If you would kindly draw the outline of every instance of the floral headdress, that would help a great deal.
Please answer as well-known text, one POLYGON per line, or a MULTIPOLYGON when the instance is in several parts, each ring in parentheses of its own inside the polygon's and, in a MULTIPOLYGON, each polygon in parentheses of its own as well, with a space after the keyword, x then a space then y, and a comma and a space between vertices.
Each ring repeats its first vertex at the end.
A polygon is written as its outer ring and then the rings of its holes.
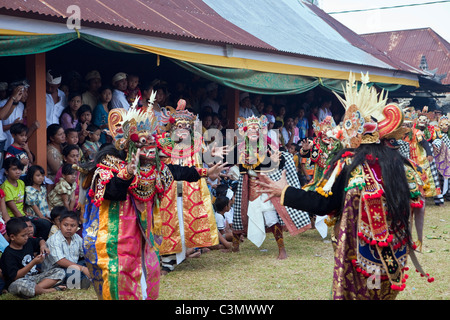
POLYGON ((336 124, 332 116, 328 116, 320 122, 318 120, 314 119, 312 123, 312 125, 314 132, 317 137, 324 138, 329 138, 338 139, 337 136, 336 124))
POLYGON ((242 134, 247 131, 248 126, 252 124, 256 124, 264 133, 267 129, 269 121, 265 115, 260 116, 262 117, 257 117, 253 115, 247 118, 239 117, 238 116, 237 125, 238 129, 241 134, 242 134))
POLYGON ((180 99, 177 104, 176 110, 169 106, 162 108, 161 123, 166 126, 166 129, 169 129, 175 126, 179 123, 184 123, 188 124, 192 127, 197 120, 197 116, 191 112, 185 109, 186 107, 186 102, 184 99, 180 99))
POLYGON ((439 126, 440 126, 445 123, 446 124, 448 125, 449 123, 449 119, 448 115, 444 115, 440 117, 438 122, 439 126))

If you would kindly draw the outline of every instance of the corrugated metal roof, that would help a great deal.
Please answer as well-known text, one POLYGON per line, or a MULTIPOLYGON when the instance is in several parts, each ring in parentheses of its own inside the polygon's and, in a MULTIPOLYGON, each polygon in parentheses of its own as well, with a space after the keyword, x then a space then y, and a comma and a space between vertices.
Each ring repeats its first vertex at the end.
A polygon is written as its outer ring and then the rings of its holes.
POLYGON ((442 81, 443 84, 450 84, 450 44, 430 28, 415 29, 365 34, 361 36, 380 50, 385 52, 391 56, 396 57, 407 62, 414 67, 419 68, 421 62, 422 56, 425 56, 428 64, 428 70, 433 70, 437 68, 437 74, 443 74, 447 73, 447 75, 442 81))
POLYGON ((234 0, 223 1, 211 0, 204 0, 209 6, 229 21, 281 51, 315 57, 383 68, 391 68, 392 66, 384 63, 368 53, 352 45, 327 23, 312 11, 306 3, 296 0, 279 0, 275 1, 265 0, 248 0, 244 1, 234 0))
POLYGON ((328 21, 332 18, 314 6, 298 0, 225 0, 101 0, 0 0, 0 14, 15 15, 38 20, 54 21, 64 23, 70 14, 66 12, 69 6, 76 5, 81 9, 81 25, 94 28, 136 33, 170 39, 209 43, 216 45, 231 44, 237 48, 241 48, 324 59, 340 63, 346 63, 392 70, 415 71, 399 67, 373 50, 368 50, 368 46, 361 45, 362 40, 354 33, 350 42, 344 33, 342 24, 340 30, 328 21))
POLYGON ((226 20, 219 15, 201 0, 73 0, 0 0, 0 9, 24 16, 31 16, 36 19, 65 21, 69 15, 66 11, 70 5, 77 5, 81 10, 81 26, 85 25, 108 28, 125 29, 124 31, 163 35, 215 42, 274 50, 271 46, 226 20))
POLYGON ((308 3, 309 8, 317 15, 327 23, 343 37, 348 41, 354 46, 359 48, 369 53, 378 59, 400 70, 410 72, 414 72, 421 73, 421 71, 418 67, 414 67, 396 57, 389 55, 382 51, 377 48, 363 37, 362 37, 356 33, 328 14, 317 6, 308 3))

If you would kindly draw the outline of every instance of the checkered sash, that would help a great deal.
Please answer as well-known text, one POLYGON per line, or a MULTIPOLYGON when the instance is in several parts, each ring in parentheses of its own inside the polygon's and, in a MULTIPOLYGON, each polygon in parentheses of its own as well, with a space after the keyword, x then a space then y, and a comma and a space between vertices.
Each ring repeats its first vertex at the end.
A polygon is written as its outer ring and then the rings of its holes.
POLYGON ((399 148, 398 150, 401 155, 407 159, 410 159, 410 147, 409 143, 403 140, 397 140, 398 145, 399 143, 399 148))
MULTIPOLYGON (((284 168, 279 168, 275 172, 268 175, 272 180, 277 181, 281 178, 282 170, 286 170, 286 177, 289 185, 299 189, 301 188, 292 154, 286 152, 281 152, 285 160, 284 168)), ((244 175, 240 175, 235 197, 234 207, 233 226, 233 231, 241 231, 245 230, 241 214, 242 199, 244 175)), ((309 213, 289 207, 285 207, 288 214, 297 229, 304 231, 309 229, 310 222, 309 213)), ((280 217, 277 212, 278 219, 281 225, 285 225, 284 221, 280 217)))
POLYGON ((446 145, 450 150, 450 139, 447 134, 443 134, 443 137, 442 135, 441 139, 446 145))
POLYGON ((434 152, 433 155, 433 159, 430 163, 430 170, 432 174, 432 177, 434 181, 436 188, 440 188, 439 175, 436 164, 434 158, 434 152))
MULTIPOLYGON (((429 144, 432 151, 433 160, 430 163, 429 161, 430 167, 430 169, 435 186, 436 189, 440 189, 440 183, 439 174, 435 161, 433 149, 433 147, 430 142, 429 144)), ((444 203, 443 195, 439 192, 434 198, 435 204, 444 203)), ((440 143, 438 142, 437 143, 440 147, 440 143)))
POLYGON ((438 171, 436 165, 434 158, 430 163, 430 168, 434 182, 435 182, 436 188, 440 188, 439 177, 438 171))

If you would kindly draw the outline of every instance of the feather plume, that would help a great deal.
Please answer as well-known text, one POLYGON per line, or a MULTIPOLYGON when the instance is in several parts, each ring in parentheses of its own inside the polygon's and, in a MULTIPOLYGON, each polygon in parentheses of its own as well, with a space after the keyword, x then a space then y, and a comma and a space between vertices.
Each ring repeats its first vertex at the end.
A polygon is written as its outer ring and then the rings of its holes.
POLYGON ((368 86, 369 80, 369 73, 365 75, 361 72, 361 87, 358 89, 354 73, 350 72, 349 79, 344 88, 343 85, 344 98, 334 92, 334 93, 342 104, 346 110, 352 105, 356 105, 363 118, 370 116, 376 118, 378 122, 384 120, 383 109, 387 102, 387 94, 383 90, 379 95, 373 86, 371 87, 368 86))

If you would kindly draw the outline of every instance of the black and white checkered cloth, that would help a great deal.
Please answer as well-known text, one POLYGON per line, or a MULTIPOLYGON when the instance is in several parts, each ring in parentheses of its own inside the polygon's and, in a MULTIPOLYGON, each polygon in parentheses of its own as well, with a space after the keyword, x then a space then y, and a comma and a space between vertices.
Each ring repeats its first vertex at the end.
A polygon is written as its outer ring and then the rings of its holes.
MULTIPOLYGON (((430 144, 431 152, 432 150, 433 159, 430 163, 429 161, 430 167, 430 169, 435 186, 436 189, 440 188, 440 183, 439 174, 434 158, 433 147, 431 143, 428 144, 430 144)), ((443 195, 441 194, 439 194, 434 197, 434 200, 436 204, 440 203, 444 203, 443 195)), ((440 146, 440 145, 439 141, 436 141, 436 144, 440 146)))
POLYGON ((450 139, 447 134, 443 134, 441 138, 440 137, 441 141, 442 141, 446 144, 449 149, 450 149, 450 139))
MULTIPOLYGON (((286 177, 289 185, 299 189, 301 188, 292 154, 286 152, 282 152, 285 162, 284 167, 277 170, 273 173, 268 176, 273 180, 277 181, 281 178, 282 170, 286 170, 286 177)), ((244 228, 242 221, 241 212, 242 189, 243 179, 243 175, 240 175, 238 184, 237 189, 235 195, 234 210, 233 223, 233 229, 237 231, 242 231, 244 228)), ((310 221, 309 214, 306 212, 288 207, 285 207, 294 224, 298 229, 302 228, 311 223, 310 221)), ((285 225, 281 218, 277 214, 280 225, 285 225)))
POLYGON ((410 159, 410 147, 409 143, 403 140, 397 140, 398 145, 399 143, 399 148, 398 150, 401 155, 407 159, 410 159))

